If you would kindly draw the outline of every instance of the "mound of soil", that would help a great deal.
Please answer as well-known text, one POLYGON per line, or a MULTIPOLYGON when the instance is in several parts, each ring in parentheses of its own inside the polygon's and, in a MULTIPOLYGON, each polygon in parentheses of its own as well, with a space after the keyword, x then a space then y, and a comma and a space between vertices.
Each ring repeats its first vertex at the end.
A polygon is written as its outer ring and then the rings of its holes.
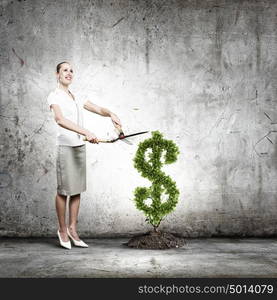
POLYGON ((185 245, 185 239, 182 237, 177 236, 167 232, 156 231, 151 231, 145 234, 132 237, 128 242, 123 245, 125 245, 129 247, 141 249, 160 249, 179 248, 185 245))

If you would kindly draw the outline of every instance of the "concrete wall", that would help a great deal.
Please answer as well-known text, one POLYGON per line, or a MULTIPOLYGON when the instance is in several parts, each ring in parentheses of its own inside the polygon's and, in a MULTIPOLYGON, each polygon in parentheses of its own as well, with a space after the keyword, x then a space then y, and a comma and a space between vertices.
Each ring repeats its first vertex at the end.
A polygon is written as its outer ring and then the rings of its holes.
MULTIPOLYGON (((192 1, 94 1, 84 0, 44 1, 1 1, 0 10, 1 35, 0 50, 1 71, 0 102, 1 139, 0 144, 0 236, 55 236, 57 225, 54 201, 56 184, 55 161, 55 123, 46 103, 46 96, 56 85, 54 73, 56 64, 64 60, 71 61, 76 75, 71 90, 85 94, 92 102, 111 109, 119 115, 126 133, 144 130, 158 130, 177 143, 181 151, 178 161, 164 169, 177 182, 181 195, 176 210, 163 221, 161 229, 175 231, 191 237, 217 235, 268 236, 277 234, 277 154, 276 143, 277 121, 277 67, 277 3, 273 1, 231 1, 226 0, 192 1)), ((139 142, 150 135, 132 139, 133 145, 123 143, 94 145, 87 144, 87 173, 88 189, 82 196, 78 226, 82 236, 124 236, 149 230, 150 226, 145 223, 143 213, 136 209, 132 200, 134 187, 151 184, 140 177, 132 162, 139 142)), ((109 119, 86 112, 86 127, 101 137, 114 135, 113 127, 109 119)))

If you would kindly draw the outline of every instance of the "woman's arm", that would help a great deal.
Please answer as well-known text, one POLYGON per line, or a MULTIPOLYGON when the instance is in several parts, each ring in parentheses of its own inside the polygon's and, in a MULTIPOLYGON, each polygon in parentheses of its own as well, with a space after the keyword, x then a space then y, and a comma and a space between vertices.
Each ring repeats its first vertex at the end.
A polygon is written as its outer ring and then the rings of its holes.
POLYGON ((98 114, 105 117, 110 117, 115 127, 119 128, 120 130, 121 126, 122 126, 120 121, 116 114, 115 114, 106 108, 102 107, 99 106, 93 103, 88 100, 87 100, 84 105, 83 107, 87 110, 94 113, 98 114))
POLYGON ((85 105, 84 103, 84 108, 89 111, 100 115, 102 116, 109 117, 111 116, 112 112, 106 108, 101 107, 89 101, 86 101, 85 105))
POLYGON ((98 140, 95 135, 88 130, 84 128, 83 128, 71 121, 63 117, 60 107, 56 104, 52 104, 51 107, 52 107, 54 112, 54 116, 56 123, 60 126, 64 128, 75 132, 85 136, 87 140, 94 143, 98 143, 98 140))

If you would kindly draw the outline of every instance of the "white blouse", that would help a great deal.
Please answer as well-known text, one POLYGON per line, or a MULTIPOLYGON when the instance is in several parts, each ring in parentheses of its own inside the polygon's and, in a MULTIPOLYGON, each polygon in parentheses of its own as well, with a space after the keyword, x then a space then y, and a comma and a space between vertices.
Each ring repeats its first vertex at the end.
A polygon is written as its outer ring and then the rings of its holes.
MULTIPOLYGON (((68 94, 60 88, 56 88, 55 90, 50 92, 47 98, 47 101, 50 108, 51 104, 55 104, 59 105, 62 113, 65 118, 73 122, 83 128, 83 110, 84 100, 74 94, 75 100, 68 94)), ((56 137, 56 145, 75 146, 84 145, 83 136, 73 131, 64 128, 60 126, 56 123, 57 134, 56 137)))

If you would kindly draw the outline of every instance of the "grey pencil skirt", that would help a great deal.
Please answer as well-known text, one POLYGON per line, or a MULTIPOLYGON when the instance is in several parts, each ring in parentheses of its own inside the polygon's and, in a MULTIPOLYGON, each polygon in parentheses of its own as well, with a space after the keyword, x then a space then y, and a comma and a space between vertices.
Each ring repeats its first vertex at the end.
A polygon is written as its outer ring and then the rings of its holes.
POLYGON ((76 146, 68 146, 58 145, 57 148, 56 164, 57 180, 57 193, 63 195, 70 196, 78 194, 86 190, 86 145, 76 146))

